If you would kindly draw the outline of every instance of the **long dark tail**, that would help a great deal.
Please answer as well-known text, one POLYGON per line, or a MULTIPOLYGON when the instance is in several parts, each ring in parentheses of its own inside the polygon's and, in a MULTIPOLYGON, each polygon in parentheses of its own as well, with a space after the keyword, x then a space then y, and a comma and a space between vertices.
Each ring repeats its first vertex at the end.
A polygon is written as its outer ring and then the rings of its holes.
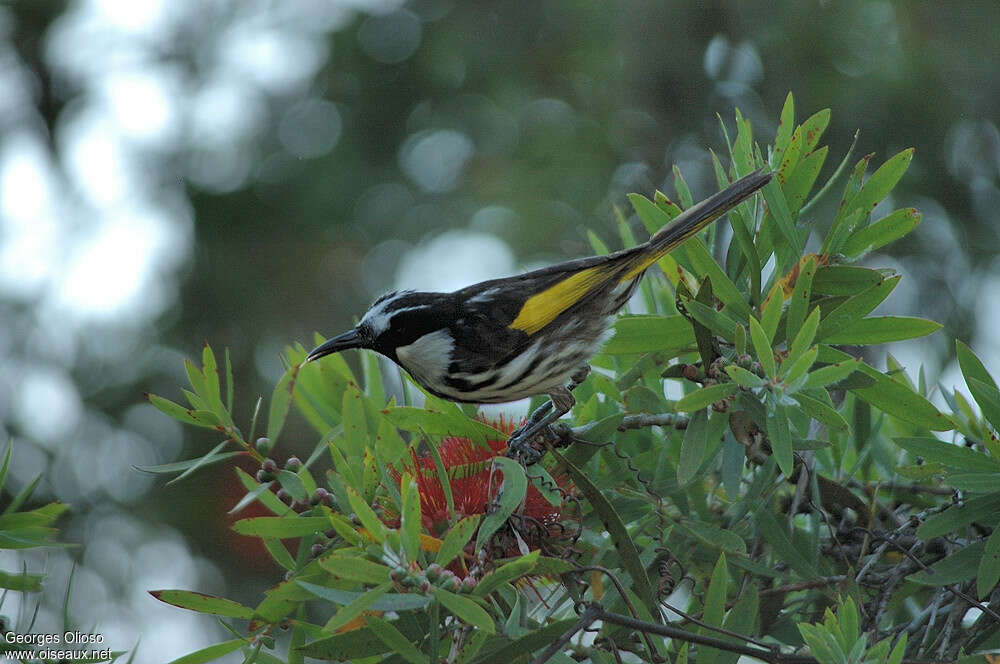
POLYGON ((680 214, 667 226, 656 232, 647 243, 654 249, 658 259, 699 231, 715 221, 754 193, 769 182, 773 176, 773 172, 756 171, 730 184, 727 188, 692 206, 680 214))

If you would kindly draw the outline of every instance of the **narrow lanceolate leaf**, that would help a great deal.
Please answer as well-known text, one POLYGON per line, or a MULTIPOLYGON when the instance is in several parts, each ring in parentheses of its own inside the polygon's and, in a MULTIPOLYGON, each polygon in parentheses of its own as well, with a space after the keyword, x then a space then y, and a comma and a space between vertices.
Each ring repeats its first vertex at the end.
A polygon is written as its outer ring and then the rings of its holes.
POLYGON ((827 337, 838 333, 844 328, 854 324, 867 315, 886 299, 898 283, 901 277, 897 275, 883 280, 878 284, 849 298, 827 314, 821 323, 817 335, 817 340, 825 342, 827 337))
POLYGON ((460 414, 412 407, 394 407, 381 411, 388 420, 401 429, 408 431, 420 432, 435 436, 442 435, 462 436, 467 437, 476 442, 506 438, 503 433, 484 423, 460 414))
POLYGON ((788 366, 788 362, 783 363, 782 368, 783 375, 782 380, 786 385, 792 385, 801 377, 805 374, 815 361, 818 354, 818 347, 814 346, 809 350, 805 352, 792 363, 788 366))
POLYGON ((421 504, 416 482, 408 471, 404 471, 401 477, 400 489, 402 496, 402 506, 400 520, 400 529, 403 547, 410 561, 417 560, 420 548, 421 516, 421 504))
POLYGON ((676 402, 675 409, 679 412, 691 412, 698 411, 712 404, 722 400, 736 393, 737 389, 736 385, 732 383, 720 383, 714 385, 706 386, 698 389, 686 395, 676 402))
MULTIPOLYGON (((703 634, 716 634, 715 630, 709 629, 713 627, 718 628, 722 626, 725 615, 728 579, 728 571, 725 553, 720 553, 719 557, 713 571, 705 598, 705 604, 702 619, 706 626, 700 629, 703 634)), ((715 664, 721 652, 713 648, 701 648, 699 652, 698 660, 699 664, 715 664)))
POLYGON ((811 347, 820 323, 820 311, 819 307, 815 307, 792 339, 788 355, 785 361, 795 362, 811 347))
POLYGON ((978 541, 951 554, 931 565, 929 569, 907 577, 911 581, 924 585, 935 586, 943 586, 958 583, 972 578, 977 575, 978 565, 983 555, 985 548, 985 542, 978 541))
POLYGON ((994 528, 993 532, 987 540, 983 554, 977 572, 977 594, 980 599, 984 598, 1000 581, 1000 528, 994 528))
POLYGON ((494 621, 484 609, 471 599, 454 594, 440 588, 434 587, 433 594, 438 601, 461 620, 490 634, 495 633, 494 621))
POLYGON ((232 529, 236 532, 243 535, 281 539, 306 536, 318 532, 322 532, 330 528, 330 521, 325 517, 307 517, 303 516, 287 517, 255 517, 239 520, 233 524, 232 529))
POLYGON ((900 152, 888 160, 874 172, 848 204, 848 209, 859 209, 866 215, 893 189, 907 169, 914 153, 913 147, 900 152))
POLYGON ((795 128, 794 121, 794 100, 793 95, 790 91, 786 97, 781 113, 774 144, 774 148, 772 154, 771 167, 776 168, 781 162, 784 153, 792 137, 793 132, 795 128))
POLYGON ((652 315, 633 315, 619 317, 615 322, 613 336, 601 351, 606 354, 638 354, 671 349, 685 349, 694 345, 695 339, 690 323, 681 315, 668 316, 652 315))
POLYGON ((540 557, 540 552, 537 550, 515 559, 503 565, 481 579, 474 589, 473 594, 478 597, 485 597, 502 586, 532 572, 540 557))
POLYGON ((748 388, 760 387, 766 384, 764 380, 755 374, 743 368, 736 365, 727 365, 725 370, 732 380, 740 386, 748 388))
POLYGON ((767 336, 760 324, 752 315, 749 319, 749 326, 751 339, 756 353, 763 369, 766 375, 772 378, 776 376, 776 364, 772 347, 771 346, 771 340, 767 336))
POLYGON ((820 400, 801 393, 797 393, 791 396, 797 401, 802 410, 814 419, 830 429, 837 431, 848 429, 849 425, 842 415, 829 405, 820 400))
POLYGON ((651 613, 655 615, 659 608, 644 565, 639 557, 635 544, 620 517, 606 496, 590 479, 587 475, 556 451, 552 452, 561 467, 565 469, 573 483, 589 501, 595 513, 601 520, 611 539, 621 560, 622 566, 632 579, 633 589, 651 613))
POLYGON ((154 598, 171 605, 197 612, 233 618, 250 619, 253 615, 253 609, 242 605, 234 601, 201 593, 183 590, 157 590, 149 592, 154 598))
MULTIPOLYGON (((795 282, 795 286, 789 302, 786 318, 786 339, 793 339, 797 336, 809 310, 811 298, 812 284, 817 269, 815 257, 811 256, 801 265, 795 282)), ((811 340, 804 345, 807 349, 811 344, 811 340)))
POLYGON ((735 328, 739 324, 724 312, 717 311, 712 307, 694 300, 688 300, 684 306, 694 319, 713 333, 729 341, 733 340, 735 336, 735 328))
POLYGON ((913 317, 884 316, 878 317, 862 318, 838 331, 834 331, 824 338, 824 342, 832 344, 859 345, 871 345, 916 338, 928 335, 940 329, 942 325, 934 321, 926 319, 913 317))
POLYGON ((353 487, 346 487, 346 490, 351 508, 360 521, 363 526, 377 543, 383 542, 386 536, 387 531, 386 527, 366 501, 360 495, 353 487))
POLYGON ((632 193, 627 196, 640 219, 648 231, 653 234, 669 222, 671 218, 666 212, 661 209, 652 201, 640 194, 632 193))
POLYGON ((155 407, 162 412, 175 419, 183 423, 206 428, 215 428, 219 423, 212 419, 201 419, 195 415, 196 411, 192 409, 188 409, 174 402, 159 396, 151 394, 146 394, 147 400, 155 407))
POLYGON ((922 214, 914 208, 903 208, 895 211, 870 225, 859 230, 849 237, 842 247, 841 253, 850 258, 860 257, 878 249, 906 235, 920 223, 922 214))
POLYGON ((444 539, 435 561, 443 567, 448 565, 464 548, 471 539, 479 525, 481 518, 480 514, 464 517, 450 529, 444 539))
POLYGON ((777 405, 773 416, 767 417, 767 430, 773 454, 783 474, 791 476, 793 469, 793 452, 788 417, 784 406, 777 405))
POLYGON ((288 414, 292 399, 296 377, 301 365, 295 365, 288 368, 275 387, 270 404, 268 422, 267 435, 272 445, 276 442, 283 427, 288 414))
POLYGON ((972 498, 959 505, 955 505, 941 512, 928 517, 917 529, 917 535, 921 538, 926 540, 953 532, 975 522, 981 522, 987 525, 995 525, 1000 515, 1000 491, 972 498))
POLYGON ((970 391, 982 410, 983 415, 995 428, 1000 429, 1000 392, 991 382, 987 383, 979 380, 971 376, 967 381, 970 391))
POLYGON ((365 618, 367 626, 376 636, 382 642, 398 655, 412 664, 426 664, 427 658, 410 640, 391 623, 383 619, 370 615, 365 618))
POLYGON ((699 278, 708 275, 711 279, 714 295, 739 319, 744 319, 750 316, 750 308, 746 301, 745 297, 711 255, 698 237, 694 237, 684 244, 684 249, 699 278))
POLYGON ((997 386, 994 380, 981 361, 971 349, 971 348, 961 341, 956 341, 956 352, 962 373, 967 380, 974 378, 988 385, 990 385, 995 389, 997 386))
POLYGON ((893 439, 898 445, 912 454, 923 458, 929 462, 936 462, 955 470, 977 473, 982 473, 987 471, 1000 472, 1000 460, 969 448, 944 442, 935 438, 923 437, 902 437, 893 439))
POLYGON ((173 660, 168 664, 206 664, 214 661, 230 653, 235 651, 248 644, 248 641, 241 639, 233 639, 226 641, 217 643, 173 660))
POLYGON ((691 417, 685 430, 677 467, 677 481, 680 486, 685 486, 695 478, 704 458, 707 445, 708 429, 707 425, 708 421, 707 415, 704 411, 700 410, 691 417))
POLYGON ((845 296, 852 296, 880 283, 885 276, 881 271, 853 266, 837 265, 819 267, 813 280, 813 292, 822 295, 845 296))
POLYGON ((499 466, 503 476, 503 483, 497 508, 488 514, 480 526, 476 542, 476 551, 480 550, 486 544, 496 531, 504 525, 509 517, 516 511, 524 499, 527 492, 528 481, 522 466, 512 459, 504 457, 495 457, 492 462, 499 466))
POLYGON ((851 359, 825 366, 810 373, 803 386, 804 389, 823 387, 836 383, 846 378, 857 370, 861 363, 861 359, 851 359))
POLYGON ((792 215, 796 215, 800 210, 813 187, 827 156, 828 148, 825 146, 809 153, 800 159, 799 163, 783 186, 789 211, 792 215))
POLYGON ((338 578, 373 585, 379 585, 389 581, 391 570, 385 565, 355 556, 348 555, 334 556, 320 558, 320 566, 338 578))
POLYGON ((787 563, 797 574, 806 579, 812 579, 820 575, 808 560, 794 545, 772 512, 763 507, 755 511, 755 520, 764 539, 772 549, 772 558, 787 563))

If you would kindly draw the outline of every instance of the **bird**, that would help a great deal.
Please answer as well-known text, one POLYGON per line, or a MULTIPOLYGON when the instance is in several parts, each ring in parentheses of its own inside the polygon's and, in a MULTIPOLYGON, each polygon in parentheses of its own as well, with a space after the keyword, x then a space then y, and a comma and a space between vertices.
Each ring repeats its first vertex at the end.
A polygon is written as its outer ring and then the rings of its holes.
POLYGON ((550 397, 508 441, 508 455, 524 458, 533 438, 571 410, 575 403, 572 390, 589 372, 589 361, 612 335, 615 316, 632 295, 648 267, 769 183, 774 173, 755 171, 684 211, 640 245, 609 254, 575 259, 509 277, 488 280, 451 292, 392 291, 377 298, 354 328, 331 338, 307 353, 304 364, 349 349, 367 349, 380 353, 404 369, 428 393, 452 401, 484 404, 509 402, 537 395, 550 397))

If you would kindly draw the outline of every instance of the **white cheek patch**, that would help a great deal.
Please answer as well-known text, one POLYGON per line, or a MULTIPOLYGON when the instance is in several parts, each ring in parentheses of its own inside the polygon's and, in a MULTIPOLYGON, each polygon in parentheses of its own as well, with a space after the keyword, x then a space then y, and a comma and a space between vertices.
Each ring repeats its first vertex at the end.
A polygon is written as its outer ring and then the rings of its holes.
POLYGON ((410 344, 396 348, 396 354, 401 365, 421 384, 435 386, 440 384, 442 377, 446 375, 454 347, 454 340, 446 330, 438 330, 420 337, 410 344))

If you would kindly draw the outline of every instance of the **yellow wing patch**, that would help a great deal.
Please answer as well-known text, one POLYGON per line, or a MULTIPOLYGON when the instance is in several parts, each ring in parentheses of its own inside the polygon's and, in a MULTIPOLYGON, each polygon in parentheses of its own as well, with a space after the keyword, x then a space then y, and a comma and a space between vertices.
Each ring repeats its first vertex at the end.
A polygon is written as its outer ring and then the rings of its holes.
POLYGON ((572 275, 530 298, 525 302, 517 316, 509 327, 533 334, 555 319, 558 315, 576 303, 605 278, 604 265, 583 270, 572 275))

